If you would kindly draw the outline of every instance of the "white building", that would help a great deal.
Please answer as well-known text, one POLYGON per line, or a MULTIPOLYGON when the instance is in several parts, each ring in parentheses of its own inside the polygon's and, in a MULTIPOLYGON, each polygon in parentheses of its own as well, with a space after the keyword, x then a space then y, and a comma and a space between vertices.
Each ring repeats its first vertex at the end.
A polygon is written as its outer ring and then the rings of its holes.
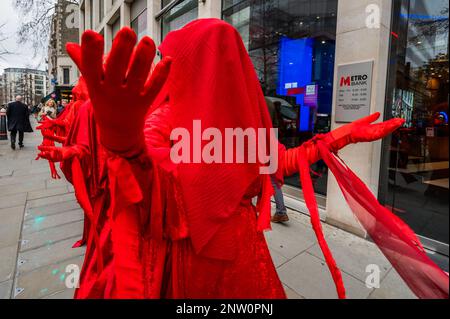
MULTIPOLYGON (((121 27, 131 26, 139 36, 150 35, 158 45, 167 33, 179 28, 194 19, 213 17, 223 19, 235 26, 241 35, 252 59, 266 96, 280 99, 285 107, 294 110, 293 123, 280 141, 289 147, 297 146, 318 133, 327 132, 342 125, 336 119, 341 91, 338 75, 345 67, 352 72, 361 71, 357 63, 368 62, 364 67, 372 81, 363 110, 364 115, 379 111, 384 119, 399 115, 407 119, 407 130, 399 132, 401 138, 395 136, 380 142, 349 146, 340 153, 341 157, 368 186, 379 201, 403 218, 422 238, 426 246, 448 256, 449 230, 449 198, 448 99, 448 66, 449 56, 448 1, 422 0, 411 1, 371 0, 140 0, 82 0, 80 6, 80 30, 92 29, 104 35, 107 52, 111 47, 113 38, 121 27)), ((324 165, 320 163, 312 168, 321 173, 321 177, 314 176, 317 197, 323 220, 362 236, 364 232, 349 209, 335 180, 324 165)), ((297 176, 286 180, 285 193, 286 203, 294 209, 306 212, 297 176)))
POLYGON ((127 26, 132 27, 140 37, 147 35, 151 36, 158 45, 161 41, 162 37, 170 31, 181 27, 186 23, 194 19, 201 17, 215 17, 220 18, 222 5, 220 0, 195 0, 181 1, 157 0, 81 0, 80 7, 80 30, 92 29, 104 35, 106 43, 106 49, 109 50, 115 35, 122 27, 127 26))
MULTIPOLYGON (((49 86, 60 95, 67 94, 77 82, 79 75, 76 65, 70 58, 67 53, 65 47, 68 42, 77 42, 79 37, 78 20, 78 6, 66 0, 58 0, 52 20, 49 46, 48 51, 48 60, 49 86)), ((63 98, 68 98, 63 96, 63 98)))
POLYGON ((16 95, 21 95, 25 104, 30 105, 35 105, 40 103, 41 99, 47 95, 48 87, 47 73, 43 71, 24 68, 6 68, 2 77, 2 85, 0 86, 3 91, 0 95, 3 99, 0 104, 6 104, 15 100, 16 95))

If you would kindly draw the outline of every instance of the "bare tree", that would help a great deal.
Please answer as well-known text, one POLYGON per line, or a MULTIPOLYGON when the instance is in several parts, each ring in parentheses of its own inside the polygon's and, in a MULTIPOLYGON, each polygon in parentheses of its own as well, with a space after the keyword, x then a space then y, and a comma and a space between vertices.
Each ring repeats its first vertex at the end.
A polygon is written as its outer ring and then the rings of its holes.
POLYGON ((6 55, 11 54, 11 53, 3 44, 5 40, 7 40, 8 37, 6 36, 2 30, 4 28, 5 24, 1 24, 0 27, 0 59, 4 59, 3 57, 6 55))
MULTIPOLYGON (((53 14, 59 1, 57 0, 12 0, 15 8, 19 13, 21 20, 17 33, 18 35, 18 43, 30 43, 34 51, 34 55, 36 56, 47 49, 53 14)), ((67 2, 75 4, 79 4, 79 0, 64 0, 67 2)))

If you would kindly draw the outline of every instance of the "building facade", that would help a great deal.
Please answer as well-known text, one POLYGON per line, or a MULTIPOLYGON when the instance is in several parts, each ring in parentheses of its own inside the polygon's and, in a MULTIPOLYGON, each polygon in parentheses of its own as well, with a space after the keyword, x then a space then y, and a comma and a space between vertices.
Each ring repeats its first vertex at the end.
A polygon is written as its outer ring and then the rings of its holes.
MULTIPOLYGON (((174 0, 97 1, 83 0, 80 6, 80 30, 92 29, 104 35, 106 52, 110 49, 114 37, 121 27, 131 26, 139 36, 150 35, 158 45, 169 31, 178 29, 194 19, 213 17, 223 19, 238 29, 251 57, 265 95, 271 99, 280 102, 284 122, 280 130, 280 141, 288 147, 295 147, 319 133, 326 133, 361 115, 377 112, 385 119, 401 116, 407 120, 404 128, 383 142, 348 146, 339 155, 369 187, 379 201, 408 223, 423 240, 427 247, 448 256, 449 231, 448 192, 449 187, 448 112, 449 88, 448 72, 449 28, 448 24, 449 8, 448 1, 440 0, 174 0), (364 81, 353 81, 353 76, 364 77, 364 81)), ((329 174, 326 166, 320 162, 312 168, 319 173, 313 175, 322 217, 327 222, 362 236, 366 235, 348 207, 333 176, 329 174)), ((284 189, 287 204, 292 208, 306 213, 297 176, 286 180, 284 189)))
POLYGON ((21 95, 23 98, 23 102, 28 105, 36 105, 40 103, 41 99, 47 95, 48 89, 48 81, 47 74, 45 71, 23 68, 7 68, 1 76, 1 83, 0 88, 2 91, 0 104, 6 104, 15 100, 16 95, 21 95))
POLYGON ((70 91, 77 82, 79 75, 76 65, 70 58, 67 53, 65 47, 68 42, 78 42, 79 36, 79 15, 78 11, 79 9, 77 5, 67 0, 58 0, 52 19, 50 38, 48 50, 48 63, 49 85, 59 98, 69 99, 70 91))

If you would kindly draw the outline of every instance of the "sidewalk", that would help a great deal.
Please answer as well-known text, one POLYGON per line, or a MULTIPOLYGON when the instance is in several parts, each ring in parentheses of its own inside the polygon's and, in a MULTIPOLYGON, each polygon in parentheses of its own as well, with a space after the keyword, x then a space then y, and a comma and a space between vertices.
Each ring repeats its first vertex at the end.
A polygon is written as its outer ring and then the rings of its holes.
MULTIPOLYGON (((74 290, 66 288, 65 283, 67 278, 66 267, 73 264, 82 265, 84 248, 71 249, 72 244, 82 235, 83 214, 77 203, 71 186, 64 180, 51 180, 47 161, 35 161, 36 147, 41 141, 40 132, 25 135, 25 149, 12 151, 8 141, 0 141, 0 298, 71 298, 74 290)), ((290 211, 291 221, 285 225, 273 225, 273 231, 266 233, 272 256, 289 298, 295 299, 308 298, 337 298, 334 285, 310 225, 308 216, 290 211)), ((342 271, 349 298, 415 298, 395 271, 374 244, 365 240, 328 225, 324 225, 325 235, 336 260, 342 271), (381 272, 379 289, 367 288, 365 282, 368 275, 366 268, 369 264, 377 265, 381 272)))

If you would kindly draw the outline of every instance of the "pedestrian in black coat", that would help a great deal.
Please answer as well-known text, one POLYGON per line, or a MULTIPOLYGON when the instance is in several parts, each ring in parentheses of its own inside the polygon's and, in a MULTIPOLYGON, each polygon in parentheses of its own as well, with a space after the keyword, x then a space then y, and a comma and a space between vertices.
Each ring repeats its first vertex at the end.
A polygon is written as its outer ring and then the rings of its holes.
POLYGON ((23 97, 17 95, 16 101, 9 104, 7 109, 8 129, 11 133, 11 148, 15 150, 15 147, 17 132, 19 132, 19 144, 20 148, 24 147, 23 141, 24 137, 24 132, 33 132, 29 119, 29 109, 25 104, 21 102, 23 97))

